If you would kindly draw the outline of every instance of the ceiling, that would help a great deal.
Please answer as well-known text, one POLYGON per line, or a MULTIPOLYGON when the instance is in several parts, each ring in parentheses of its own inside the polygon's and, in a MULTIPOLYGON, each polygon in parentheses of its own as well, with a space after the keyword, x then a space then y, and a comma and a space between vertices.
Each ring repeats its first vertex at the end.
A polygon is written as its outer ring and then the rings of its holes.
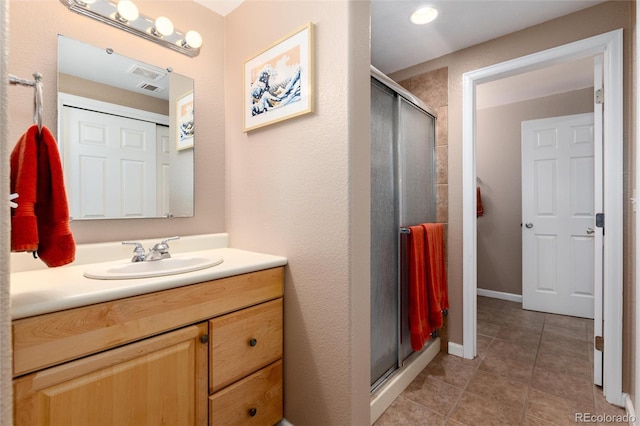
POLYGON ((371 60, 373 65, 385 74, 391 73, 513 32, 604 2, 601 0, 512 0, 508 1, 468 0, 435 0, 431 1, 401 0, 373 0, 371 8, 371 60), (427 25, 414 25, 409 20, 411 13, 420 6, 429 4, 440 11, 436 20, 427 25))
MULTIPOLYGON (((602 3, 607 0, 408 0, 371 0, 371 63, 386 75, 501 36, 602 3), (422 5, 431 5, 439 10, 438 18, 430 24, 417 26, 410 22, 410 14, 422 5)), ((509 78, 479 86, 477 108, 484 108, 593 86, 593 68, 591 60, 587 59, 558 65, 554 67, 509 78)), ((194 0, 223 16, 230 13, 245 0, 194 0)))

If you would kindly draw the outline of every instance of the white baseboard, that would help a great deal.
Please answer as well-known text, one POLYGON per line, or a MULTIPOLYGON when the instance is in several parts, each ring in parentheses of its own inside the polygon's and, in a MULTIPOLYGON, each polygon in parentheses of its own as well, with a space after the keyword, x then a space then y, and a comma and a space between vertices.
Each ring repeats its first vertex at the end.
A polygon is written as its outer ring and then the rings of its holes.
POLYGON ((448 343, 448 353, 451 355, 457 356, 463 358, 464 358, 464 349, 463 345, 457 343, 449 342, 448 343))
POLYGON ((522 295, 520 295, 509 293, 490 290, 477 288, 477 295, 486 297, 493 298, 510 301, 515 302, 522 303, 522 295))
POLYGON ((640 425, 636 416, 636 414, 632 399, 630 397, 627 393, 625 396, 625 410, 628 418, 629 426, 636 426, 640 425))

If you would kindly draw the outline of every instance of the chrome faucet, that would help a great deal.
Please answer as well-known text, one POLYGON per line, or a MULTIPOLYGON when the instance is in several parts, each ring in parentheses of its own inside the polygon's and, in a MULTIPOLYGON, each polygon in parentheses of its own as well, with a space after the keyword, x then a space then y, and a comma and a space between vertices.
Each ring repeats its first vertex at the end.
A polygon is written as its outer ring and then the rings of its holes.
POLYGON ((171 240, 176 240, 180 238, 178 235, 173 237, 167 238, 156 244, 149 250, 148 254, 146 253, 144 248, 141 243, 132 241, 123 241, 122 245, 135 245, 134 254, 131 261, 133 262, 154 261, 172 257, 168 251, 169 245, 166 243, 171 240))
POLYGON ((146 259, 146 255, 144 247, 138 242, 128 241, 123 241, 122 244, 125 245, 135 245, 134 252, 134 256, 133 256, 131 261, 134 262, 141 262, 145 260, 146 259))
POLYGON ((150 249, 144 261, 152 261, 164 259, 172 257, 168 251, 169 247, 170 246, 166 243, 171 240, 175 240, 179 239, 179 236, 175 236, 173 237, 167 238, 156 244, 150 249))

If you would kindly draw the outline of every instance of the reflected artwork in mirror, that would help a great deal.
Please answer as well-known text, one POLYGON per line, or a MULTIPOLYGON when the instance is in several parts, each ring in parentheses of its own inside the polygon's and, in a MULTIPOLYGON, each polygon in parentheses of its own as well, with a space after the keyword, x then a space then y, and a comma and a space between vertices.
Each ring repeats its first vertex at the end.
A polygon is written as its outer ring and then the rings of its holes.
POLYGON ((62 159, 70 213, 73 220, 100 219, 175 217, 192 217, 194 209, 194 152, 195 128, 192 108, 194 93, 193 80, 165 69, 114 53, 112 49, 103 49, 60 35, 58 39, 58 140, 62 159), (185 121, 191 121, 188 143, 182 135, 185 121), (185 116, 185 99, 191 100, 189 116, 185 116))

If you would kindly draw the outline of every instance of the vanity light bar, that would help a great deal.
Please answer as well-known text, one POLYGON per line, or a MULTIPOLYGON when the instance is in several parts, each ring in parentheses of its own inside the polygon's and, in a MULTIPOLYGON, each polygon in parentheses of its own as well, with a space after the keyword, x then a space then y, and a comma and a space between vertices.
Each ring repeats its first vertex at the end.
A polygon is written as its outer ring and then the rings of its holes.
POLYGON ((92 18, 154 42, 191 57, 197 56, 200 52, 200 47, 202 40, 200 34, 195 31, 189 31, 185 33, 175 30, 171 34, 165 35, 161 34, 155 27, 155 20, 139 13, 135 20, 128 21, 121 16, 118 12, 117 4, 107 0, 59 0, 72 11, 92 18))

